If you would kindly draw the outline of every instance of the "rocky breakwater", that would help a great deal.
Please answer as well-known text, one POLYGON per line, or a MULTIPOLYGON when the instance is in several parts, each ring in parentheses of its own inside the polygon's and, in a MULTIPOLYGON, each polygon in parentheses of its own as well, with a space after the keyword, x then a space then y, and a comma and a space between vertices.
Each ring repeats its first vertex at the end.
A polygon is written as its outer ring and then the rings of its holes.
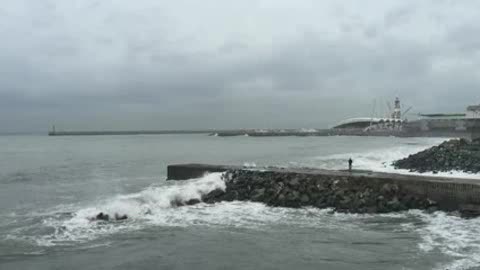
POLYGON ((395 183, 387 183, 358 178, 354 179, 348 176, 334 176, 294 173, 285 173, 273 171, 231 170, 224 174, 226 185, 226 190, 215 190, 203 196, 202 201, 208 203, 214 203, 222 201, 245 201, 260 202, 270 206, 297 208, 311 206, 321 208, 332 208, 337 212, 360 213, 383 213, 408 210, 409 209, 424 209, 432 211, 437 210, 437 203, 429 198, 410 194, 395 183))
POLYGON ((419 173, 429 172, 438 173, 436 172, 461 171, 471 173, 476 173, 480 172, 480 140, 470 141, 463 139, 456 139, 447 141, 439 145, 430 148, 415 154, 411 155, 404 159, 393 162, 393 166, 397 169, 406 169, 412 172, 421 172, 419 173))

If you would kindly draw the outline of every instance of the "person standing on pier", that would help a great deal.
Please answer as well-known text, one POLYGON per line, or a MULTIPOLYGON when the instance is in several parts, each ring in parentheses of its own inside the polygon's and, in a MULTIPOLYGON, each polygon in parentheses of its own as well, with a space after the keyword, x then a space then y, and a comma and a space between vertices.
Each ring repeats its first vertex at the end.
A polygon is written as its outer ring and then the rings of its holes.
POLYGON ((349 168, 350 173, 352 170, 352 166, 353 162, 352 158, 349 158, 348 162, 349 168))

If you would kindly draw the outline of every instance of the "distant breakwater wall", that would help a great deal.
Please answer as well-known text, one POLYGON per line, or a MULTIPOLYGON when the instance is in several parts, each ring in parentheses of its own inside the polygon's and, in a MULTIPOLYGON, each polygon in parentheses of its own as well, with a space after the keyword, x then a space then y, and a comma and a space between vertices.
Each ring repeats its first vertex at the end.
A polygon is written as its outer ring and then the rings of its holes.
POLYGON ((88 131, 64 131, 52 130, 48 132, 48 136, 83 136, 120 135, 162 135, 175 134, 179 135, 186 134, 203 134, 207 135, 230 134, 235 134, 235 136, 248 134, 255 133, 255 130, 251 129, 220 130, 218 129, 203 129, 201 130, 122 130, 102 130, 98 131, 92 130, 88 131))
MULTIPOLYGON (((246 135, 254 137, 264 137, 287 136, 328 136, 341 135, 333 129, 318 130, 312 131, 305 131, 292 129, 282 130, 262 130, 246 129, 224 130, 215 130, 144 130, 122 131, 51 131, 47 134, 50 136, 89 136, 112 135, 156 135, 179 134, 207 134, 213 136, 225 137, 236 136, 242 136, 246 135)), ((361 132, 357 131, 356 133, 352 132, 348 135, 361 135, 361 132)))
POLYGON ((478 119, 464 119, 456 120, 428 119, 406 122, 398 129, 372 129, 366 130, 363 128, 341 128, 319 129, 230 129, 232 130, 218 129, 186 130, 149 130, 117 131, 64 131, 56 130, 54 126, 48 134, 50 136, 87 136, 110 135, 151 135, 174 134, 208 134, 214 136, 224 137, 237 136, 267 137, 286 136, 385 136, 408 137, 444 137, 474 139, 480 138, 480 118, 478 119))
POLYGON ((216 190, 204 195, 201 200, 208 203, 224 201, 246 201, 261 202, 271 206, 290 207, 298 207, 311 206, 321 208, 334 208, 337 212, 360 213, 383 213, 401 211, 412 209, 422 209, 432 211, 440 210, 447 211, 458 211, 465 217, 479 216, 480 212, 480 185, 476 180, 443 178, 358 171, 351 172, 308 169, 280 169, 276 168, 254 169, 247 169, 237 166, 222 166, 194 164, 168 166, 168 180, 182 180, 200 177, 207 172, 225 172, 226 191, 216 190))
POLYGON ((211 134, 215 130, 140 130, 136 131, 51 131, 47 134, 50 136, 91 136, 112 135, 157 135, 180 134, 211 134))

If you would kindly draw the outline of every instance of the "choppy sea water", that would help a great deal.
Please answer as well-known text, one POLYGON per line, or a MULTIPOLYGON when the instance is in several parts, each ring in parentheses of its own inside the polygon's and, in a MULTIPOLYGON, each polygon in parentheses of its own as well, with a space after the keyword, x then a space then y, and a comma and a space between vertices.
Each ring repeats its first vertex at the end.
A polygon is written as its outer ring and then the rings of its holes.
MULTIPOLYGON (((225 186, 219 174, 212 174, 202 178, 179 182, 165 182, 167 164, 195 162, 257 166, 268 165, 291 167, 314 167, 332 169, 344 169, 349 156, 353 158, 355 168, 385 171, 394 171, 390 165, 392 161, 440 143, 442 139, 411 138, 323 137, 260 138, 244 137, 221 138, 198 135, 166 136, 53 137, 39 136, 0 136, 0 269, 480 269, 480 219, 465 220, 442 212, 430 214, 418 211, 379 215, 332 214, 329 210, 273 208, 256 203, 237 202, 181 207, 170 207, 171 200, 198 198, 202 193, 225 186), (91 222, 87 219, 101 211, 110 214, 128 214, 129 220, 105 223, 91 222)), ((454 172, 445 175, 476 178, 480 176, 454 172)))

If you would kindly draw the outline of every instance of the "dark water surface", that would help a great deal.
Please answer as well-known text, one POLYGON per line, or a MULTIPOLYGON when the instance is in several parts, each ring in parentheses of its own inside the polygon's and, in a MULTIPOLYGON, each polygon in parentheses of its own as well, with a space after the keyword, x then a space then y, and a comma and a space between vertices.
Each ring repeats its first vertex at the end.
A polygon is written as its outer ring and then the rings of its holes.
MULTIPOLYGON (((47 137, 43 136, 0 136, 0 269, 469 269, 480 269, 480 219, 465 220, 443 213, 428 214, 420 211, 383 215, 361 215, 333 214, 328 210, 270 208, 258 203, 236 202, 175 208, 170 206, 171 200, 193 198, 223 185, 219 173, 179 183, 165 181, 166 165, 174 163, 192 162, 254 165, 303 166, 337 169, 345 167, 346 159, 353 156, 355 168, 391 171, 390 162, 443 141, 438 139, 415 139, 345 137, 257 138, 243 137, 223 138, 198 135, 164 136, 151 136, 47 137), (130 215, 128 220, 108 223, 91 222, 87 219, 101 211, 111 214, 118 213, 130 215)), ((476 176, 454 173, 455 176, 472 177, 476 176)))

